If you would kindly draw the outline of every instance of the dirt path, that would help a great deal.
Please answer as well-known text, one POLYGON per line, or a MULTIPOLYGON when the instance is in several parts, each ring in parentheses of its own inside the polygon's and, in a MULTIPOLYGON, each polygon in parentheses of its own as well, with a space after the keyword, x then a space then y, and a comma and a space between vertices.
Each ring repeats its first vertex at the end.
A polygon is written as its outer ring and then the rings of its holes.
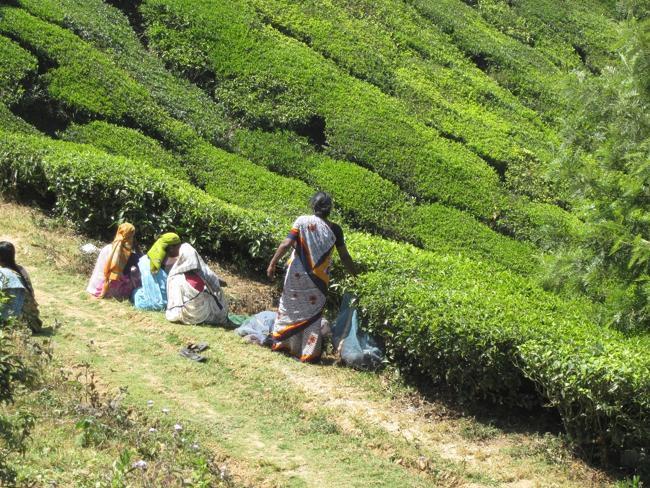
MULTIPOLYGON (((178 420, 201 427, 203 444, 210 447, 218 458, 226 460, 237 481, 253 486, 351 487, 356 486, 605 486, 607 478, 567 455, 556 438, 531 434, 507 433, 471 419, 447 415, 443 405, 410 401, 406 391, 380 375, 362 373, 331 366, 307 366, 242 341, 231 332, 212 328, 183 326, 167 323, 161 314, 137 312, 127 303, 91 300, 83 291, 85 283, 74 271, 89 268, 76 252, 82 240, 34 212, 12 204, 0 204, 0 211, 6 224, 0 230, 0 238, 16 242, 21 263, 30 270, 46 322, 62 324, 55 336, 56 352, 70 364, 89 363, 107 389, 128 386, 130 402, 137 408, 146 408, 147 400, 153 400, 155 409, 167 408, 178 420), (181 344, 206 340, 210 345, 207 364, 195 364, 177 356, 181 344)), ((274 292, 267 286, 222 271, 240 311, 271 304, 274 292)))

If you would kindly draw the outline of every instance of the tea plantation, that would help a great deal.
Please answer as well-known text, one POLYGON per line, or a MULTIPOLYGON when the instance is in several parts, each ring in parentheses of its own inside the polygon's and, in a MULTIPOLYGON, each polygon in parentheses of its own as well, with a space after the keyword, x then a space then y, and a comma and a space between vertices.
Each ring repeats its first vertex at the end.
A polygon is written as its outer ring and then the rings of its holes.
POLYGON ((317 189, 330 192, 361 275, 340 283, 358 295, 366 324, 384 340, 391 362, 446 384, 464 401, 484 400, 516 407, 548 406, 558 411, 570 439, 584 452, 611 461, 624 452, 644 453, 650 442, 650 334, 622 332, 601 320, 600 304, 581 294, 552 293, 539 284, 547 256, 584 238, 585 226, 570 204, 571 194, 555 166, 564 122, 571 110, 560 92, 576 71, 588 79, 600 77, 615 62, 621 13, 613 1, 389 0, 294 1, 284 0, 84 0, 14 0, 0 7, 0 190, 6 195, 56 210, 91 236, 109 239, 111 224, 124 218, 136 224, 141 241, 147 242, 161 232, 174 230, 208 255, 260 273, 295 217, 308 211, 308 199, 317 189))

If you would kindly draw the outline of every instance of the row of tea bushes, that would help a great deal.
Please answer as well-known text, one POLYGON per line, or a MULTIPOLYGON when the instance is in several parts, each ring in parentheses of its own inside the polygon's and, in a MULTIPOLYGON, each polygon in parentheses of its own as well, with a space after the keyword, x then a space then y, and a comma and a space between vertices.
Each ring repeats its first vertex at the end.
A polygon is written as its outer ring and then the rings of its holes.
MULTIPOLYGON (((127 19, 115 9, 98 0, 94 0, 81 4, 67 0, 61 5, 50 0, 20 0, 20 4, 30 10, 33 14, 69 27, 107 54, 113 62, 124 69, 132 77, 145 87, 153 99, 171 114, 189 124, 203 135, 207 130, 197 122, 203 120, 210 121, 210 125, 215 125, 214 120, 220 116, 218 107, 195 87, 175 78, 164 69, 159 60, 143 49, 134 32, 130 30, 127 19), (187 106, 182 105, 187 99, 187 106)), ((511 101, 498 94, 496 90, 486 87, 484 96, 492 101, 501 100, 505 108, 511 101)), ((181 137, 179 141, 164 141, 178 151, 191 146, 192 138, 181 137)), ((330 173, 326 178, 331 185, 340 187, 348 183, 348 179, 342 177, 336 182, 330 173)), ((233 146, 227 136, 214 137, 219 144, 237 150, 237 144, 233 146)), ((228 123, 232 134, 232 122, 220 118, 219 133, 223 132, 223 125, 228 123)), ((169 57, 162 56, 168 60, 179 53, 177 48, 169 57)), ((311 186, 328 189, 312 182, 307 181, 311 186)), ((363 227, 373 231, 373 226, 367 227, 367 223, 361 223, 363 227)), ((511 232, 503 225, 496 229, 505 228, 505 232, 511 232)), ((186 40, 178 45, 188 45, 186 40)), ((474 88, 479 93, 483 93, 480 89, 474 88)), ((356 208, 348 206, 356 213, 356 208)), ((519 230, 524 225, 516 225, 519 230)), ((358 225, 353 219, 351 223, 358 225)), ((553 212, 553 216, 559 213, 553 212)))
MULTIPOLYGON (((647 354, 649 337, 627 338, 616 331, 593 325, 589 302, 565 301, 544 291, 512 273, 496 271, 466 258, 429 252, 355 232, 348 233, 348 246, 363 268, 360 277, 347 285, 358 295, 365 318, 372 329, 383 336, 390 357, 405 367, 415 368, 449 384, 465 399, 489 398, 505 404, 524 405, 545 401, 557 408, 574 440, 584 446, 615 450, 643 448, 650 440, 650 359, 647 354)), ((288 221, 266 218, 264 214, 229 205, 159 170, 121 157, 108 155, 92 147, 38 137, 1 133, 0 138, 0 181, 3 191, 53 204, 61 214, 73 220, 85 231, 108 239, 108 225, 124 218, 136 223, 143 240, 150 240, 162 231, 175 230, 208 254, 260 270, 283 235, 288 221)))
MULTIPOLYGON (((229 107, 230 113, 264 129, 283 127, 303 131, 317 139, 323 137, 326 151, 335 158, 348 160, 364 166, 396 184, 405 192, 422 201, 436 201, 468 211, 480 220, 493 226, 507 214, 510 200, 493 169, 461 144, 444 138, 409 115, 402 102, 384 94, 375 87, 345 74, 335 65, 302 44, 259 22, 253 9, 243 1, 220 4, 214 8, 182 0, 146 0, 142 7, 149 46, 180 70, 185 72, 187 54, 181 47, 189 45, 202 48, 203 70, 211 71, 218 82, 215 97, 229 107), (182 46, 175 51, 169 46, 182 46), (320 135, 318 125, 324 128, 320 135)), ((518 213, 504 220, 503 228, 517 217, 518 213)), ((515 227, 522 228, 529 219, 525 219, 515 227)))
MULTIPOLYGON (((23 12, 18 12, 25 22, 30 19, 44 33, 49 27, 52 38, 59 37, 60 47, 52 56, 64 67, 78 65, 76 53, 91 50, 93 55, 104 61, 105 71, 127 86, 115 95, 106 88, 106 110, 96 109, 76 100, 62 99, 76 110, 97 111, 93 115, 119 121, 123 119, 136 120, 144 130, 156 131, 155 120, 144 120, 138 113, 143 104, 149 104, 148 112, 157 111, 162 115, 157 118, 167 127, 181 127, 183 137, 165 141, 173 146, 178 139, 187 141, 174 146, 184 153, 181 157, 161 153, 160 145, 129 129, 119 130, 114 126, 101 122, 95 122, 85 126, 74 125, 63 137, 80 142, 86 142, 137 159, 146 159, 183 177, 189 172, 192 181, 199 184, 215 195, 238 205, 290 215, 307 212, 306 202, 312 190, 300 182, 280 178, 253 166, 246 160, 224 153, 196 137, 190 129, 173 120, 148 96, 143 96, 139 107, 129 108, 126 90, 136 82, 76 37, 50 24, 45 24, 23 12), (123 112, 114 111, 111 105, 127 107, 123 112), (62 48, 67 42, 70 46, 66 51, 62 48)), ((454 252, 461 250, 469 255, 501 264, 522 272, 532 269, 535 263, 531 258, 532 250, 529 246, 498 236, 478 222, 458 211, 437 207, 436 213, 413 210, 398 188, 376 175, 353 164, 318 156, 304 159, 305 164, 314 166, 305 179, 305 172, 295 175, 306 180, 310 186, 331 191, 351 224, 432 248, 454 252), (440 225, 450 230, 456 221, 461 222, 458 226, 463 232, 439 232, 440 225), (317 157, 322 164, 314 165, 317 157), (412 233, 410 226, 418 230, 412 233), (419 220, 433 217, 430 221, 419 220)), ((96 93, 102 82, 76 78, 73 83, 78 95, 83 96, 84 92, 96 93)), ((257 147, 257 154, 280 156, 270 148, 271 141, 261 133, 239 131, 262 139, 257 147)), ((297 164, 303 155, 297 154, 291 161, 276 157, 276 164, 284 164, 286 169, 279 172, 295 176, 287 168, 297 164)), ((23 31, 22 40, 38 47, 43 45, 23 31)), ((291 141, 287 140, 286 148, 278 147, 291 151, 291 141)), ((145 87, 138 85, 140 91, 146 94, 145 87)), ((249 152, 243 151, 244 155, 253 158, 249 152)))
POLYGON ((125 71, 116 66, 110 58, 65 29, 39 19, 20 9, 4 7, 0 12, 0 31, 18 39, 40 57, 57 65, 42 76, 48 95, 67 109, 78 120, 100 118, 137 127, 147 135, 153 136, 175 151, 191 181, 216 196, 235 203, 264 210, 270 209, 292 215, 303 213, 308 209, 306 203, 313 191, 300 181, 279 176, 242 158, 215 147, 205 141, 188 125, 174 118, 154 100, 146 87, 135 80, 125 71))
POLYGON ((597 0, 558 3, 551 0, 524 0, 510 3, 497 0, 480 0, 472 5, 486 21, 504 34, 532 47, 553 61, 555 65, 563 69, 580 69, 586 67, 592 71, 598 71, 611 62, 614 45, 617 37, 616 14, 615 9, 597 0))
POLYGON ((280 173, 305 180, 310 186, 327 191, 332 195, 348 223, 397 240, 409 242, 425 249, 464 255, 525 274, 531 274, 538 264, 534 256, 537 250, 529 244, 511 239, 495 232, 469 215, 456 209, 435 203, 417 205, 394 184, 363 168, 345 161, 335 160, 321 153, 313 151, 306 141, 288 132, 271 133, 261 131, 239 130, 234 135, 234 147, 247 158, 280 173))
MULTIPOLYGON (((469 63, 461 62, 462 53, 447 57, 441 62, 434 62, 394 40, 392 32, 363 17, 356 17, 346 11, 344 5, 316 5, 311 2, 297 3, 284 0, 248 0, 262 15, 262 19, 303 42, 353 75, 376 85, 385 93, 394 95, 407 103, 409 110, 425 123, 458 140, 462 140, 467 147, 501 169, 523 148, 537 152, 540 158, 546 160, 550 157, 545 151, 548 138, 553 137, 550 131, 541 131, 517 113, 523 111, 523 107, 518 111, 513 110, 509 118, 493 110, 490 99, 479 104, 471 93, 482 89, 487 91, 493 88, 487 81, 488 76, 480 72, 482 77, 468 75, 469 63)), ((452 40, 443 38, 447 45, 452 40)))

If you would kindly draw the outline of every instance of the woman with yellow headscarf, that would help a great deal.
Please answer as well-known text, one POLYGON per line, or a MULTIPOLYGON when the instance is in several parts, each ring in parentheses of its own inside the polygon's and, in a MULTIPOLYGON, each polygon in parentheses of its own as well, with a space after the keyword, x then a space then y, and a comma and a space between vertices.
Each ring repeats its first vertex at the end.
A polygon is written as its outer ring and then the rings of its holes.
POLYGON ((118 228, 113 242, 102 249, 99 255, 87 289, 90 294, 98 298, 129 298, 133 290, 132 280, 130 278, 131 265, 135 264, 139 256, 134 249, 135 227, 129 223, 121 223, 118 228))
POLYGON ((158 238, 147 254, 141 257, 138 262, 138 266, 142 286, 133 292, 133 303, 139 310, 160 311, 165 310, 167 305, 167 281, 168 273, 178 256, 181 243, 180 237, 174 233, 165 233, 158 238))

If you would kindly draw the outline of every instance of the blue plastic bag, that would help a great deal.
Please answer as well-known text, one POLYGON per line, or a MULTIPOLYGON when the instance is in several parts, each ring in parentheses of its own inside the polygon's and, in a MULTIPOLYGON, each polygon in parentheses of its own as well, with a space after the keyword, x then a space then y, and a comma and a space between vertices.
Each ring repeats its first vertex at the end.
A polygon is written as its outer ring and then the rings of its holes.
POLYGON ((251 342, 255 342, 261 345, 265 345, 268 341, 267 340, 271 334, 277 315, 277 313, 272 311, 264 311, 253 316, 246 320, 241 326, 234 330, 234 332, 243 337, 247 337, 251 342))
POLYGON ((377 369, 382 365, 384 358, 383 352, 377 345, 371 336, 359 328, 359 321, 356 307, 352 304, 353 300, 353 296, 346 293, 343 297, 340 311, 332 330, 332 340, 334 348, 339 355, 343 364, 357 369, 368 370, 373 370, 377 369))

